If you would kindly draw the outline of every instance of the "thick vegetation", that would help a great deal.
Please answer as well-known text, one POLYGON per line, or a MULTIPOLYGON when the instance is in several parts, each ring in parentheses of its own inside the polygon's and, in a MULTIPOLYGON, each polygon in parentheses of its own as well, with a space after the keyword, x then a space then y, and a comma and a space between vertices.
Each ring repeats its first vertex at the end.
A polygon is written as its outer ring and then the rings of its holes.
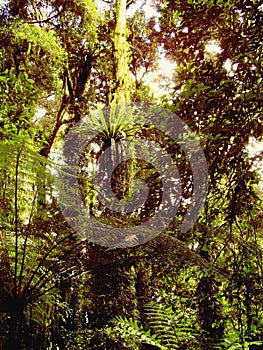
MULTIPOLYGON (((241 349, 258 350, 263 348, 263 272, 262 249, 263 242, 262 181, 259 170, 262 163, 262 150, 253 156, 249 152, 252 143, 262 141, 263 130, 262 109, 262 5, 257 1, 163 0, 150 2, 157 15, 151 17, 137 1, 49 0, 42 1, 6 0, 0 6, 0 298, 0 349, 103 349, 170 349, 210 350, 215 349, 241 349), (150 136, 151 128, 138 129, 138 114, 133 118, 118 106, 120 102, 152 103, 180 117, 199 139, 207 161, 209 176, 209 187, 205 204, 194 226, 182 235, 180 228, 193 191, 193 181, 190 166, 176 144, 169 140, 169 153, 176 164, 181 178, 183 203, 173 221, 157 238, 139 246, 140 240, 146 234, 137 222, 137 246, 130 248, 109 248, 89 242, 73 230, 74 210, 62 214, 55 181, 60 169, 60 150, 67 131, 86 116, 91 129, 98 131, 97 136, 87 148, 80 162, 79 184, 81 198, 92 215, 100 215, 100 221, 118 223, 120 234, 127 223, 122 216, 113 217, 111 211, 101 210, 87 168, 96 163, 103 150, 112 145, 113 151, 105 161, 111 165, 121 151, 116 141, 150 136), (158 73, 158 59, 164 56, 176 66, 169 79, 158 73), (152 74, 162 88, 163 94, 156 96, 146 78, 152 74), (98 109, 100 113, 88 115, 88 111, 98 109), (110 105, 108 109, 100 109, 100 105, 110 105), (95 142, 99 151, 93 149, 95 142)), ((117 179, 113 184, 118 197, 130 199, 133 179, 141 175, 160 191, 160 182, 153 168, 131 161, 114 173, 117 179)), ((150 203, 140 212, 139 221, 150 217, 161 196, 157 190, 153 197, 156 204, 150 203)), ((157 133, 160 144, 168 140, 157 133)))

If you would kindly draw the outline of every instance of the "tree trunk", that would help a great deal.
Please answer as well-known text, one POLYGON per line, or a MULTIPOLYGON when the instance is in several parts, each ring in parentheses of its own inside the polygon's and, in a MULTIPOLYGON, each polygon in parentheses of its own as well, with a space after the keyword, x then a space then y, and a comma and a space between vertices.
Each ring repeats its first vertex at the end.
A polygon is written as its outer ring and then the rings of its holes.
POLYGON ((213 350, 215 345, 219 343, 223 336, 224 332, 223 326, 219 322, 221 318, 220 306, 216 298, 216 292, 217 288, 215 284, 214 276, 209 276, 201 278, 201 279, 198 285, 197 292, 199 301, 198 302, 198 311, 200 322, 201 328, 203 332, 204 340, 204 350, 213 350))
POLYGON ((130 74, 128 64, 128 45, 126 35, 126 12, 127 0, 116 0, 116 24, 114 38, 115 62, 115 90, 113 94, 113 98, 116 102, 121 104, 130 102, 130 74))

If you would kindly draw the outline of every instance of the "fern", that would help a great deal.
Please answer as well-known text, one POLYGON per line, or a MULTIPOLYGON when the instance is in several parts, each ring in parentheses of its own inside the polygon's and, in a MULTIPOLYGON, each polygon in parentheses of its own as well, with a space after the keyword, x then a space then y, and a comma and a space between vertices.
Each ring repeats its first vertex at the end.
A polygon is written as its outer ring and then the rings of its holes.
MULTIPOLYGON (((193 325, 188 322, 179 319, 177 314, 172 307, 154 302, 150 302, 145 306, 146 322, 148 326, 148 330, 146 330, 135 320, 131 318, 117 317, 114 320, 115 328, 108 334, 111 336, 115 333, 120 337, 130 341, 131 342, 136 340, 139 344, 144 343, 155 346, 163 350, 175 350, 187 344, 187 349, 198 349, 198 340, 199 336, 198 332, 193 325)), ((134 343, 131 345, 134 350, 134 343)))
POLYGON ((259 346, 263 346, 263 341, 244 341, 242 344, 240 341, 240 335, 237 331, 236 333, 232 333, 230 334, 218 344, 217 344, 213 347, 217 350, 229 350, 248 349, 253 345, 259 346))
POLYGON ((146 331, 144 330, 143 326, 139 325, 139 323, 131 318, 121 317, 119 316, 114 319, 114 322, 115 326, 114 330, 121 338, 128 339, 131 347, 129 348, 134 349, 135 344, 131 344, 132 341, 137 340, 137 343, 141 344, 143 343, 154 346, 162 350, 168 350, 170 349, 160 343, 156 335, 152 334, 150 330, 146 331))
POLYGON ((75 266, 69 258, 74 248, 78 247, 79 242, 74 240, 74 236, 71 231, 64 226, 62 232, 60 219, 64 223, 63 218, 53 212, 53 208, 48 206, 46 200, 46 194, 51 195, 52 189, 52 177, 46 170, 46 165, 50 162, 39 155, 27 137, 18 136, 12 139, 0 141, 0 179, 2 186, 0 193, 0 215, 1 219, 0 236, 0 311, 4 311, 14 316, 14 310, 23 313, 28 323, 37 324, 46 329, 54 318, 55 306, 59 297, 56 287, 60 278, 71 274, 75 266), (41 205, 39 202, 40 198, 44 200, 41 205), (52 225, 52 220, 56 221, 52 225))
POLYGON ((2 183, 2 192, 0 196, 14 208, 15 204, 14 191, 15 185, 17 188, 17 204, 18 206, 20 219, 24 219, 29 216, 34 201, 33 200, 37 191, 37 195, 44 195, 44 192, 48 192, 48 187, 50 191, 52 187, 47 185, 52 183, 52 175, 46 171, 46 166, 49 162, 45 158, 40 156, 37 151, 34 150, 32 143, 30 143, 27 137, 19 136, 11 140, 0 141, 0 180, 2 183))
POLYGON ((191 346, 196 346, 196 340, 198 336, 197 330, 193 327, 195 326, 180 317, 180 319, 177 314, 170 305, 159 304, 155 302, 151 302, 146 305, 145 310, 147 323, 152 331, 156 334, 157 338, 161 344, 171 349, 178 349, 178 347, 184 344, 188 344, 188 348, 191 349, 191 346))

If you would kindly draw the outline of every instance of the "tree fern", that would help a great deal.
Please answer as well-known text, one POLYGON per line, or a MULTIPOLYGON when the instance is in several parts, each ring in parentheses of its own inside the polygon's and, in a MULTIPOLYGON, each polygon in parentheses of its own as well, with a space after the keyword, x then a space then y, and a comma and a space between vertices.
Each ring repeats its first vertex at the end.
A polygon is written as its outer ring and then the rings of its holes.
POLYGON ((0 205, 4 210, 0 211, 1 218, 0 239, 0 312, 4 311, 9 314, 10 319, 13 324, 10 330, 10 338, 18 339, 20 327, 25 327, 25 319, 29 325, 38 324, 44 334, 54 318, 55 306, 59 299, 59 295, 56 289, 60 280, 80 271, 77 266, 78 260, 70 259, 78 249, 82 242, 77 239, 71 229, 65 225, 65 220, 47 199, 47 195, 52 196, 52 176, 46 170, 47 160, 39 155, 27 138, 19 136, 1 142, 0 153, 0 180, 2 184, 0 205))

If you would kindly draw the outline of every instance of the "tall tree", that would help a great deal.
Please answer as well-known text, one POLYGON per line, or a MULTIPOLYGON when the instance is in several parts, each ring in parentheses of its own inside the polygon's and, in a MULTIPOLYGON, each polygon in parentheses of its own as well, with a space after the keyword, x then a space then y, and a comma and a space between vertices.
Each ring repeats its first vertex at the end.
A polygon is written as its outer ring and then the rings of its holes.
POLYGON ((114 44, 115 58, 115 84, 113 96, 117 103, 130 103, 130 92, 131 84, 130 73, 128 65, 128 51, 129 49, 127 41, 126 9, 127 5, 127 0, 116 0, 115 11, 116 15, 115 20, 114 44))

